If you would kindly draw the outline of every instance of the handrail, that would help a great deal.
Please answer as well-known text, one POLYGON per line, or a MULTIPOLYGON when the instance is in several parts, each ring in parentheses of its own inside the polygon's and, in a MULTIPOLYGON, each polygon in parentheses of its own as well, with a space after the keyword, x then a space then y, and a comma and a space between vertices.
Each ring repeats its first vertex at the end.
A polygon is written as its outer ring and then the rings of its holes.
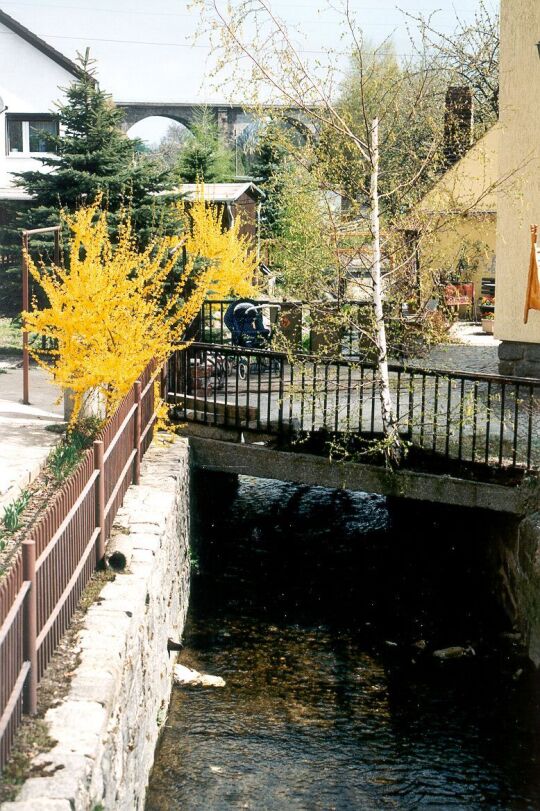
MULTIPOLYGON (((242 356, 249 355, 259 355, 263 357, 275 357, 302 363, 302 361, 333 364, 353 368, 361 367, 371 370, 377 370, 377 363, 338 358, 331 356, 322 356, 306 353, 295 353, 291 356, 287 352, 274 350, 242 348, 229 345, 200 342, 193 341, 188 344, 188 347, 211 351, 220 351, 242 356)), ((414 373, 426 376, 440 376, 466 380, 479 381, 517 385, 540 386, 540 378, 532 378, 513 376, 506 376, 494 373, 472 372, 464 372, 459 370, 425 367, 390 361, 388 365, 389 372, 414 373)), ((180 345, 174 348, 181 349, 180 345)))

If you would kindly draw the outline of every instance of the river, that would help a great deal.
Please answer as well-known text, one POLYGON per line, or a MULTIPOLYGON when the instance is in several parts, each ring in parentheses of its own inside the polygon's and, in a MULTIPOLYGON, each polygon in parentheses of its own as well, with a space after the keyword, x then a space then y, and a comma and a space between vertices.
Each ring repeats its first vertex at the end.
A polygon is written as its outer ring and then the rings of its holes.
POLYGON ((512 642, 502 635, 474 544, 463 542, 437 550, 432 539, 413 529, 391 527, 384 499, 241 477, 236 494, 223 485, 219 477, 207 477, 200 481, 197 512, 200 516, 190 613, 181 663, 226 679, 225 689, 174 688, 169 716, 158 748, 145 811, 228 811, 234 809, 261 811, 346 811, 388 809, 540 809, 540 680, 512 653, 512 642), (434 659, 432 650, 449 645, 467 647, 469 656, 447 662, 434 659))

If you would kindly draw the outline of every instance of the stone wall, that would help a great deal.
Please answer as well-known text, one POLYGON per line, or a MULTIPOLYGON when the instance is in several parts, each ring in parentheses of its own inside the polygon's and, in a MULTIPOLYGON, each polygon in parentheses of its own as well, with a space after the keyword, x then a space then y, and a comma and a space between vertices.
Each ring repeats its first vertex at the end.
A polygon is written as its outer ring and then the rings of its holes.
POLYGON ((98 808, 125 811, 143 809, 146 788, 159 733, 167 715, 175 657, 167 651, 168 638, 181 639, 188 604, 189 582, 189 463, 187 442, 179 440, 168 446, 152 445, 144 461, 140 486, 130 487, 115 523, 116 530, 128 534, 133 542, 133 558, 128 571, 104 587, 97 602, 89 609, 79 640, 80 659, 67 699, 47 712, 45 718, 51 737, 58 742, 52 750, 37 757, 34 762, 43 775, 26 780, 16 801, 3 804, 2 811, 87 811, 98 808))
POLYGON ((503 341, 499 346, 498 350, 499 358, 499 373, 505 375, 540 378, 540 345, 535 343, 530 343, 515 341, 503 341))
POLYGON ((494 527, 492 551, 496 573, 495 586, 500 602, 513 630, 519 634, 525 654, 536 667, 540 667, 540 513, 532 513, 521 521, 512 531, 497 533, 494 527))

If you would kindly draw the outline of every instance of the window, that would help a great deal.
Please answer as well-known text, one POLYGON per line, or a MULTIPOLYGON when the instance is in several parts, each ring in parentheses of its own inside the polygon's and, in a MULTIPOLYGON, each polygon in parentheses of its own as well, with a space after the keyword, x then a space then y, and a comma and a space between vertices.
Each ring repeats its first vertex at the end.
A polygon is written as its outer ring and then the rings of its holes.
POLYGON ((8 143, 7 148, 8 154, 12 153, 23 152, 23 122, 15 120, 8 120, 8 143))
POLYGON ((58 121, 51 116, 43 115, 7 115, 6 117, 7 123, 7 141, 6 150, 8 155, 25 154, 40 154, 53 151, 47 140, 47 135, 58 135, 58 121))

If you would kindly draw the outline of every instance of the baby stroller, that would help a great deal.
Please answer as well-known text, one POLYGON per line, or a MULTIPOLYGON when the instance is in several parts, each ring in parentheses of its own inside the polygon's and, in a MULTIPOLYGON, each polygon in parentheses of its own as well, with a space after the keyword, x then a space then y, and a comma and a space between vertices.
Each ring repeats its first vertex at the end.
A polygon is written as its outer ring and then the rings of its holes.
MULTIPOLYGON (((240 347, 248 349, 269 349, 272 335, 272 330, 264 324, 262 313, 263 305, 259 305, 256 301, 248 299, 243 299, 231 302, 224 315, 224 323, 231 333, 231 342, 234 347, 240 347)), ((274 370, 279 370, 279 362, 274 359, 270 359, 263 357, 251 359, 246 356, 238 359, 238 371, 240 378, 244 379, 248 371, 252 372, 274 370)))

